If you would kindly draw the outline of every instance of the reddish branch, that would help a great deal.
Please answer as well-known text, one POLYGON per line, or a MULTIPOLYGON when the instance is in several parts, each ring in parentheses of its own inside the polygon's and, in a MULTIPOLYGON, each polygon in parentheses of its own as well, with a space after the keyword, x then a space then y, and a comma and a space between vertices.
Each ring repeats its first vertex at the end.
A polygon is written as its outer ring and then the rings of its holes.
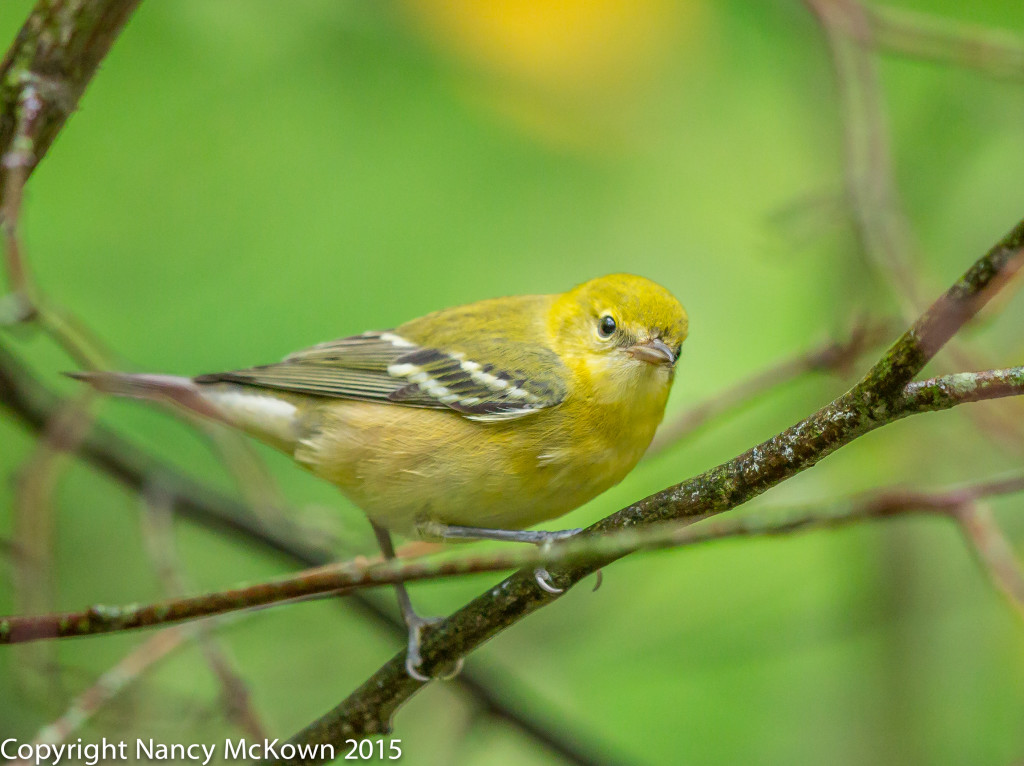
MULTIPOLYGON (((57 136, 139 0, 39 0, 0 66, 0 218, 12 291, 7 301, 0 299, 0 322, 33 319, 85 367, 106 354, 102 344, 72 317, 42 300, 30 281, 16 232, 22 188, 57 136)), ((255 516, 246 506, 198 482, 144 452, 112 431, 99 427, 88 436, 82 453, 95 467, 137 492, 158 483, 174 495, 175 511, 206 525, 241 535, 308 564, 330 561, 332 554, 288 523, 255 516)), ((464 673, 458 682, 481 709, 505 720, 568 761, 584 765, 598 762, 566 734, 510 706, 494 692, 486 673, 464 673)), ((34 430, 41 431, 61 403, 0 348, 0 402, 34 430)), ((404 627, 371 600, 351 599, 350 605, 375 622, 404 635, 404 627)))
MULTIPOLYGON (((117 606, 94 606, 82 611, 59 614, 0 618, 0 643, 22 643, 43 639, 94 635, 197 619, 304 598, 390 584, 539 566, 574 564, 619 557, 633 552, 691 545, 731 537, 775 535, 822 527, 833 527, 871 518, 884 518, 899 514, 928 513, 947 515, 961 521, 960 512, 978 499, 1024 491, 1024 477, 1016 476, 943 491, 918 492, 902 489, 879 491, 838 503, 770 512, 760 516, 739 516, 708 520, 693 526, 686 524, 665 524, 641 530, 622 529, 604 535, 574 540, 547 551, 522 547, 474 556, 462 556, 444 561, 412 561, 390 560, 382 563, 354 562, 309 570, 274 581, 241 588, 145 605, 117 606)), ((1020 371, 1017 394, 1024 393, 1024 370, 1020 371)))
MULTIPOLYGON (((939 348, 986 303, 1024 259, 1024 220, 985 255, 908 329, 850 391, 785 431, 721 465, 624 508, 581 533, 581 539, 626 528, 644 528, 663 522, 691 520, 732 509, 804 470, 856 438, 905 414, 904 390, 939 348)), ((456 612, 427 636, 422 645, 425 671, 445 667, 522 618, 558 598, 537 588, 530 571, 521 570, 456 612)), ((397 655, 332 710, 293 737, 293 744, 338 744, 345 739, 389 731, 391 716, 423 686, 404 673, 404 652, 397 655)), ((565 590, 617 557, 609 556, 571 565, 547 567, 554 585, 565 590)))
MULTIPOLYGON (((1020 266, 1024 232, 1023 222, 970 270, 904 334, 855 387, 800 423, 722 465, 634 504, 596 524, 564 547, 561 564, 548 567, 554 581, 565 589, 629 550, 602 550, 618 529, 643 534, 660 522, 684 523, 732 509, 810 466, 861 435, 910 413, 947 408, 959 403, 1022 393, 1021 368, 975 373, 959 373, 913 384, 918 372, 1020 266), (579 544, 591 553, 569 561, 563 554, 579 544)), ((22 183, 45 153, 108 47, 139 0, 42 0, 0 68, 0 193, 10 190, 19 195, 22 183)), ((476 599, 429 634, 423 647, 426 669, 447 665, 518 620, 556 598, 537 589, 529 572, 520 572, 476 599)), ((300 732, 294 742, 339 744, 344 738, 387 731, 393 711, 421 687, 404 673, 404 656, 397 656, 325 717, 300 732)), ((172 602, 151 608, 94 609, 53 622, 0 621, 0 638, 79 634, 82 628, 104 630, 152 624, 181 615, 186 611, 172 602)), ((301 586, 284 581, 258 586, 260 597, 279 599, 305 595, 310 582, 350 569, 309 574, 301 586)), ((10 266, 17 290, 26 280, 11 220, 6 221, 10 266)), ((241 589, 208 597, 223 607, 252 606, 241 589)), ((675 527, 674 534, 698 536, 739 522, 716 520, 700 527, 675 527)), ((359 576, 382 583, 392 576, 384 565, 365 570, 359 576)), ((850 0, 807 0, 820 9, 854 5, 850 0)), ((17 198, 3 207, 9 219, 16 218, 17 198)), ((213 614, 213 605, 204 601, 195 613, 213 614)), ((891 515, 891 506, 876 505, 874 515, 891 515)), ((339 580, 324 580, 319 587, 337 587, 339 580)), ((978 536, 979 551, 986 547, 978 536)))
MULTIPOLYGON (((921 260, 894 174, 884 95, 874 46, 887 42, 933 40, 940 26, 926 16, 875 9, 859 0, 803 0, 820 23, 830 53, 838 90, 844 135, 845 173, 849 203, 864 254, 883 280, 895 289, 908 320, 923 308, 922 298, 933 292, 911 266, 921 260)), ((970 413, 981 431, 1018 452, 1024 451, 1024 429, 1018 424, 1019 418, 994 416, 982 408, 970 413)), ((958 369, 982 369, 989 366, 955 340, 945 351, 949 361, 958 369)), ((978 31, 945 25, 946 39, 956 30, 964 51, 973 44, 980 55, 993 35, 978 36, 978 31)), ((1024 51, 1018 40, 1018 54, 1024 51)))

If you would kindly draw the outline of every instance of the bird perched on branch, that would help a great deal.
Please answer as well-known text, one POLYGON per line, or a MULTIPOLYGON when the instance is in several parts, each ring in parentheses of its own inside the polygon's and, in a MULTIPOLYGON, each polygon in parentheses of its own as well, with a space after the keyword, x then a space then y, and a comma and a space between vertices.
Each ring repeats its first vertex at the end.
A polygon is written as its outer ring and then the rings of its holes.
MULTIPOLYGON (((546 543, 577 531, 543 532, 521 530, 573 510, 623 479, 644 454, 662 418, 688 322, 684 309, 666 289, 640 276, 617 274, 590 280, 563 294, 504 297, 438 311, 384 332, 370 332, 325 343, 292 354, 279 363, 191 378, 108 372, 73 374, 106 392, 146 398, 166 398, 238 428, 288 454, 313 473, 337 485, 370 519, 386 557, 394 556, 390 532, 423 539, 480 538, 546 543)), ((403 586, 398 587, 399 602, 410 633, 406 669, 421 681, 419 643, 426 620, 415 614, 403 586)), ((544 570, 538 570, 538 585, 555 591, 544 570)))

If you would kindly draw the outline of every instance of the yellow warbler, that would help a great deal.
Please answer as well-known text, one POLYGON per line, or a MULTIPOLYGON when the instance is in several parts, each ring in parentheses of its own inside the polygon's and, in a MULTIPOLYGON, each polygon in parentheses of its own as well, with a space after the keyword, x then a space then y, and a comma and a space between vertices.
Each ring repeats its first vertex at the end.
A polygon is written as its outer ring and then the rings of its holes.
MULTIPOLYGON (((386 556, 394 555, 389 532, 427 539, 458 537, 547 542, 568 533, 517 531, 571 511, 620 481, 640 460, 661 421, 688 322, 684 309, 666 289, 640 276, 617 274, 590 280, 563 294, 497 298, 435 312, 384 332, 370 332, 325 343, 292 354, 280 363, 190 378, 120 373, 76 373, 103 391, 136 396, 171 398, 221 419, 282 450, 312 472, 336 485, 369 516, 386 556)), ((407 668, 419 680, 419 635, 426 621, 414 614, 403 587, 398 598, 410 632, 407 668)), ((538 570, 538 584, 552 590, 543 570, 538 570)))

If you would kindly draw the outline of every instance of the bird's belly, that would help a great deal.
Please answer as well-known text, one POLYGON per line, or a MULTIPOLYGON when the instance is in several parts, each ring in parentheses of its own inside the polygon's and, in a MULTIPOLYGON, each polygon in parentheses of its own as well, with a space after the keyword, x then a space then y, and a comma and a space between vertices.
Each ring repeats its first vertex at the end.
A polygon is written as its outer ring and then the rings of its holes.
POLYGON ((427 520, 456 525, 519 530, 561 515, 583 504, 623 478, 638 460, 650 438, 636 449, 569 444, 568 435, 545 427, 543 412, 530 416, 534 423, 474 423, 452 412, 358 402, 334 402, 321 408, 295 456, 317 474, 334 483, 375 522, 399 534, 417 537, 419 523, 427 520))

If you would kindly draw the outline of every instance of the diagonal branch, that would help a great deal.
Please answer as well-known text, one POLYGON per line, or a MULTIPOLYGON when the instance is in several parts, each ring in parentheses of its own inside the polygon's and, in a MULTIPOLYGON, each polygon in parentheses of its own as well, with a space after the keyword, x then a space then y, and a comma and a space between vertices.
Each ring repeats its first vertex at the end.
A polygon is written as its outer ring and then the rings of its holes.
POLYGON ((781 387, 808 373, 818 372, 847 375, 855 362, 867 352, 878 346, 896 331, 891 322, 862 322, 856 326, 846 339, 832 340, 786 359, 685 410, 672 420, 661 425, 644 458, 648 459, 660 453, 712 420, 747 404, 761 394, 781 387))
POLYGON ((865 5, 865 12, 870 32, 870 42, 885 51, 918 59, 922 59, 974 68, 991 76, 1024 81, 1024 39, 1007 31, 960 23, 927 14, 892 7, 865 5))
MULTIPOLYGON (((921 259, 895 176, 882 83, 877 58, 871 47, 879 43, 877 37, 888 29, 893 39, 901 39, 916 29, 919 36, 926 36, 937 27, 928 23, 927 17, 894 15, 858 0, 803 0, 818 21, 829 49, 836 82, 842 119, 847 197, 864 257, 879 277, 894 289, 907 320, 918 314, 923 305, 922 298, 933 292, 911 266, 921 259)), ((1024 451, 1024 431, 1013 417, 995 418, 985 410, 975 410, 970 414, 981 430, 1018 452, 1024 451)), ((960 369, 976 369, 990 366, 966 351, 961 343, 953 342, 946 350, 950 363, 960 369)))
POLYGON ((1024 618, 1024 570, 1015 555, 1010 543, 996 522, 989 508, 975 499, 962 505, 956 513, 964 537, 970 544, 981 565, 986 571, 996 588, 1003 594, 1019 616, 1024 618))
MULTIPOLYGON (((102 424, 96 424, 80 446, 78 454, 88 463, 131 491, 141 494, 157 486, 172 496, 175 512, 209 529, 241 538, 306 566, 322 566, 334 561, 334 554, 296 526, 254 513, 248 506, 221 492, 192 478, 173 466, 150 455, 138 445, 102 424)), ((465 669, 453 682, 466 691, 470 698, 493 715, 511 723, 525 734, 570 762, 583 766, 604 762, 578 743, 592 738, 554 727, 504 699, 496 690, 502 683, 484 668, 465 669)), ((0 346, 0 406, 29 429, 41 434, 54 416, 66 406, 66 401, 51 392, 12 355, 0 346)), ((357 593, 344 602, 367 619, 397 636, 406 637, 405 625, 378 605, 377 601, 357 593)))
MULTIPOLYGON (((898 406, 904 388, 951 336, 977 312, 1024 260, 1024 220, 979 260, 907 330, 852 389, 796 425, 727 462, 633 504, 584 530, 583 536, 716 514, 734 508, 811 466, 854 439, 886 423, 898 406)), ((531 613, 558 598, 537 588, 530 571, 520 571, 475 599, 438 626, 424 640, 421 648, 425 671, 448 665, 531 613)), ((395 656, 331 711, 299 732, 291 741, 303 744, 337 744, 345 739, 387 731, 396 709, 424 686, 404 673, 404 652, 395 656)), ((554 567, 548 570, 555 585, 565 590, 617 557, 609 556, 582 564, 554 567)))
MULTIPOLYGON (((266 730, 260 715, 254 706, 249 688, 214 631, 215 622, 205 621, 196 625, 192 636, 220 688, 220 699, 227 720, 249 736, 258 740, 266 738, 266 730)), ((143 498, 144 510, 141 516, 143 539, 154 569, 169 597, 174 597, 189 590, 177 556, 173 528, 173 512, 171 499, 162 492, 156 491, 143 498)))
MULTIPOLYGON (((70 353, 88 366, 100 345, 70 317, 40 299, 22 261, 16 227, 22 187, 50 147, 139 0, 39 0, 0 66, 0 200, 0 214, 15 302, 8 307, 15 319, 27 318, 37 311, 37 319, 70 353)), ((87 439, 84 451, 87 461, 137 492, 156 481, 175 496, 175 510, 203 524, 242 534, 284 554, 312 564, 330 561, 331 552, 301 535, 289 524, 276 520, 268 529, 267 520, 258 518, 243 505, 147 455, 114 432, 100 427, 87 439)), ((0 349, 0 400, 36 431, 41 430, 60 403, 0 349)), ((503 716, 552 749, 581 764, 593 762, 560 734, 501 704, 493 694, 479 702, 489 709, 501 708, 503 716)), ((363 614, 397 632, 405 629, 373 602, 360 599, 351 601, 363 614)), ((465 686, 474 696, 487 685, 482 677, 465 686)))
POLYGON ((0 155, 7 160, 0 168, 0 203, 7 186, 7 178, 12 168, 20 168, 26 180, 45 155, 118 35, 141 0, 40 0, 22 27, 0 66, 0 155))
MULTIPOLYGON (((379 563, 362 560, 329 565, 260 584, 146 605, 115 606, 97 605, 78 612, 0 618, 0 643, 23 643, 41 639, 76 637, 137 629, 213 616, 327 594, 348 595, 354 589, 404 582, 529 567, 611 561, 634 552, 680 546, 740 534, 791 532, 821 522, 833 523, 887 514, 888 500, 860 504, 857 508, 834 515, 817 511, 800 511, 793 518, 764 522, 742 518, 715 526, 705 525, 694 528, 675 522, 615 529, 602 535, 582 535, 549 550, 522 547, 493 554, 458 557, 437 562, 389 560, 379 563)), ((1024 394, 1024 367, 978 373, 962 373, 909 384, 894 401, 882 425, 915 413, 944 410, 960 404, 1024 394)), ((966 490, 925 495, 900 495, 892 510, 951 510, 979 497, 1024 490, 1024 479, 1017 477, 983 484, 966 490)))

